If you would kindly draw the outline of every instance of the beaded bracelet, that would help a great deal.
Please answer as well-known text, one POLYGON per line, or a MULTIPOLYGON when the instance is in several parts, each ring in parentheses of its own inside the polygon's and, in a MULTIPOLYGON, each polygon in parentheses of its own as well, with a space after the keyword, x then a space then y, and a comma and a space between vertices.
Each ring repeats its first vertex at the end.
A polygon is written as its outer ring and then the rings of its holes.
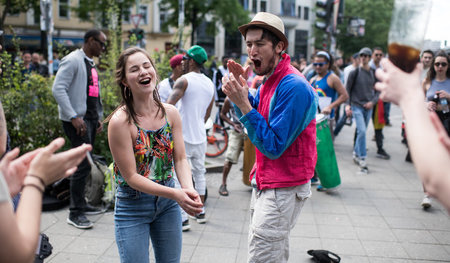
POLYGON ((44 193, 44 189, 43 189, 37 185, 33 183, 27 183, 23 185, 22 189, 26 187, 26 186, 30 186, 35 188, 42 194, 44 193))
POLYGON ((27 174, 27 176, 34 177, 38 179, 41 183, 44 188, 45 188, 46 185, 44 181, 41 177, 31 174, 27 174))

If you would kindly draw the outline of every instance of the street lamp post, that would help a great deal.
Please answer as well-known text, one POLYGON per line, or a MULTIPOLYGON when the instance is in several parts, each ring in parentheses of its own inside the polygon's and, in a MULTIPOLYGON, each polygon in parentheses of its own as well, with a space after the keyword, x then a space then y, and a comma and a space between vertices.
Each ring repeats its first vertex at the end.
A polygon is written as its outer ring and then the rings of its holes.
POLYGON ((47 50, 48 58, 47 56, 48 64, 48 71, 50 76, 53 75, 53 58, 52 37, 53 29, 52 8, 52 0, 41 0, 40 2, 41 16, 41 29, 42 31, 46 31, 47 39, 47 50))

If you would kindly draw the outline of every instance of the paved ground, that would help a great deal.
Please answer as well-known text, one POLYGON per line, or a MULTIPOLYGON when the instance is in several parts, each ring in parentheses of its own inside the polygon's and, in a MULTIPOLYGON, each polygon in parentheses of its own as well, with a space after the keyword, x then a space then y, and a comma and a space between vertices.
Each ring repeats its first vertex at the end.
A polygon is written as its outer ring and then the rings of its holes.
MULTIPOLYGON (((420 206, 423 195, 421 186, 412 164, 405 162, 406 148, 400 141, 401 114, 398 108, 393 106, 391 116, 393 127, 385 128, 385 148, 392 157, 390 161, 376 159, 375 142, 371 141, 373 130, 369 127, 368 140, 368 162, 370 173, 366 175, 358 174, 358 168, 351 160, 353 128, 345 126, 340 135, 336 138, 335 145, 342 181, 342 185, 337 192, 329 194, 313 190, 313 196, 306 204, 295 227, 292 231, 290 242, 290 262, 312 262, 306 252, 310 249, 327 249, 340 255, 343 263, 354 262, 450 262, 450 218, 442 206, 435 202, 430 210, 424 212, 420 206)), ((217 193, 221 178, 221 173, 207 173, 207 181, 209 196, 206 205, 208 222, 203 226, 191 221, 192 230, 183 234, 182 262, 228 262, 246 262, 248 222, 249 218, 248 209, 251 190, 242 183, 242 161, 231 169, 228 187, 231 195, 224 198, 217 193)), ((113 212, 88 217, 96 223, 92 230, 79 230, 66 223, 68 208, 53 212, 45 212, 42 217, 41 229, 48 235, 54 248, 52 256, 45 262, 120 262, 114 238, 113 212)), ((223 163, 223 157, 208 160, 208 162, 223 163)))

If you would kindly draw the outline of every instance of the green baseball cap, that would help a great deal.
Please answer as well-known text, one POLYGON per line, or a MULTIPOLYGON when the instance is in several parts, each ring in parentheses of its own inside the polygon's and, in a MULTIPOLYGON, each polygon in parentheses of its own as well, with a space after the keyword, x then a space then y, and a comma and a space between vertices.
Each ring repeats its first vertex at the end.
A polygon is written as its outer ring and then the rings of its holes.
POLYGON ((207 54, 205 50, 205 49, 200 46, 196 45, 194 45, 187 51, 186 55, 193 59, 193 60, 199 64, 203 64, 207 59, 207 54))

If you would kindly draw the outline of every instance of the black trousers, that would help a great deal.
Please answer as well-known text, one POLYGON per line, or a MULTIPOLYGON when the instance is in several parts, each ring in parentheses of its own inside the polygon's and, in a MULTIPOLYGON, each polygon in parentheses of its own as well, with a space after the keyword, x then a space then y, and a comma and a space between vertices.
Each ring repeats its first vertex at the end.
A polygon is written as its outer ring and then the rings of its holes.
POLYGON ((378 152, 379 150, 380 152, 383 148, 383 141, 384 137, 382 131, 384 130, 380 129, 376 129, 374 130, 375 132, 375 138, 378 152))
MULTIPOLYGON (((73 215, 82 214, 83 209, 86 205, 85 194, 85 190, 86 178, 90 173, 91 167, 86 157, 78 166, 77 170, 74 174, 70 176, 70 214, 73 215)), ((72 148, 78 147, 84 143, 94 145, 98 120, 94 120, 84 119, 87 129, 86 135, 82 136, 77 135, 75 127, 73 126, 71 122, 62 121, 64 131, 71 143, 72 148)))

